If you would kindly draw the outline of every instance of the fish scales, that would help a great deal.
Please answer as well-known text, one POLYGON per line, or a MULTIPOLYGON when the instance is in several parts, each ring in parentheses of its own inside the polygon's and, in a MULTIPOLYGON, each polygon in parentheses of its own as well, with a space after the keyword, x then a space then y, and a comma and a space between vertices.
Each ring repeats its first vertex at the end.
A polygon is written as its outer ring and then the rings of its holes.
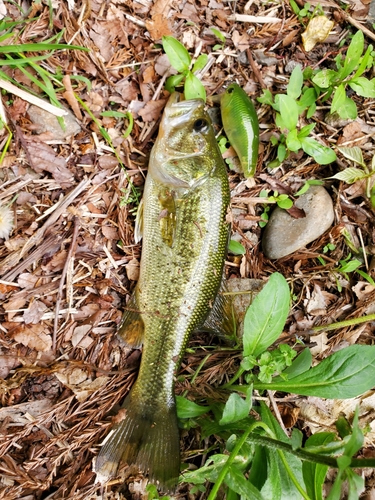
POLYGON ((226 216, 229 203, 229 187, 226 171, 204 103, 200 99, 184 101, 175 92, 167 103, 159 129, 158 137, 152 150, 139 219, 143 240, 140 274, 132 304, 138 312, 126 312, 118 334, 130 346, 140 345, 136 330, 142 325, 143 351, 138 377, 124 403, 121 420, 113 425, 112 432, 105 441, 96 460, 95 470, 100 481, 115 475, 120 459, 129 464, 133 463, 149 474, 151 480, 156 481, 161 489, 166 491, 174 489, 179 475, 179 436, 175 405, 174 380, 191 333, 203 324, 212 307, 221 282, 228 239, 228 227, 226 216))

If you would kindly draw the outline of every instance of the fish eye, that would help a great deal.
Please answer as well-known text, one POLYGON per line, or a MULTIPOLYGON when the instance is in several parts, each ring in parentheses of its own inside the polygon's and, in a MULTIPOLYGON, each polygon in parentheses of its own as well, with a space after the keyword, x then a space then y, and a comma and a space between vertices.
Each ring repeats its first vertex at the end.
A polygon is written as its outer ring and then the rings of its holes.
POLYGON ((207 120, 203 119, 197 119, 194 123, 193 128, 195 132, 201 132, 208 127, 208 123, 207 120))

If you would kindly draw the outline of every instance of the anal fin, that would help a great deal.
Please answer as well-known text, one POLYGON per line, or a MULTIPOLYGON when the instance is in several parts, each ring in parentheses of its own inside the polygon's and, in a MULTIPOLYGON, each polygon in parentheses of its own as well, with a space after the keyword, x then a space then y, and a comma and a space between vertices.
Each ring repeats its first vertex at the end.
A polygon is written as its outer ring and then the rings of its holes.
POLYGON ((144 328, 144 324, 138 309, 137 298, 137 290, 136 288, 126 307, 120 324, 118 328, 117 334, 126 345, 127 347, 137 349, 141 347, 143 343, 144 328))

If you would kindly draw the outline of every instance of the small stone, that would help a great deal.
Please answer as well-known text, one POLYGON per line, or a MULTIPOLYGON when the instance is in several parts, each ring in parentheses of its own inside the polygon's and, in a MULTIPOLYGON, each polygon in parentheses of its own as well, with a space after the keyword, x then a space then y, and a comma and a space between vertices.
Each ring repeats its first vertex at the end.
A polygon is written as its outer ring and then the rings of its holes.
POLYGON ((68 112, 63 117, 65 125, 65 131, 61 128, 60 124, 55 116, 47 111, 35 105, 31 105, 28 109, 28 114, 32 122, 38 126, 37 133, 39 134, 47 132, 51 132, 51 140, 64 140, 75 135, 81 131, 81 128, 73 113, 68 109, 64 109, 68 112))
POLYGON ((298 208, 302 209, 306 212, 306 217, 297 219, 289 215, 287 211, 278 207, 273 211, 271 215, 263 236, 262 242, 264 254, 271 259, 279 259, 294 252, 302 248, 322 235, 332 224, 334 220, 334 212, 332 199, 324 187, 320 186, 311 186, 307 192, 298 198, 295 204, 298 208))

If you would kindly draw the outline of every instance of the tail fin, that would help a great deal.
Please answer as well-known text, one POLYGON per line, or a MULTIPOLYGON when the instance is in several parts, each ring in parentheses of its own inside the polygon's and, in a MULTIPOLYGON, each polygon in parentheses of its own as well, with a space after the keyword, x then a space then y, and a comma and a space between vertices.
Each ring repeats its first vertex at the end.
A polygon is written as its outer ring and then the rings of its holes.
POLYGON ((121 458, 127 464, 135 464, 144 472, 148 471, 150 480, 158 483, 158 487, 163 491, 173 491, 176 487, 180 469, 180 458, 179 435, 175 405, 159 407, 155 405, 146 408, 133 400, 131 391, 118 415, 118 421, 113 426, 98 455, 94 468, 99 482, 105 482, 115 475, 121 458))

